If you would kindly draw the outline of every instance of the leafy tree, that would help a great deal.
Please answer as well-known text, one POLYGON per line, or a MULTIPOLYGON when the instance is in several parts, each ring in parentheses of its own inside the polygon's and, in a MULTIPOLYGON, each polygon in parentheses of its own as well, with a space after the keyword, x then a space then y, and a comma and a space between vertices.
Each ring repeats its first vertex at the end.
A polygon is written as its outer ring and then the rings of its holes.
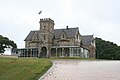
POLYGON ((96 39, 96 58, 101 59, 120 59, 120 47, 116 44, 112 42, 103 40, 101 38, 97 38, 96 36, 95 41, 96 39))
POLYGON ((1 34, 0 37, 0 53, 4 53, 5 52, 5 48, 9 48, 12 49, 17 48, 17 46, 14 42, 14 41, 10 40, 6 37, 3 37, 1 34))

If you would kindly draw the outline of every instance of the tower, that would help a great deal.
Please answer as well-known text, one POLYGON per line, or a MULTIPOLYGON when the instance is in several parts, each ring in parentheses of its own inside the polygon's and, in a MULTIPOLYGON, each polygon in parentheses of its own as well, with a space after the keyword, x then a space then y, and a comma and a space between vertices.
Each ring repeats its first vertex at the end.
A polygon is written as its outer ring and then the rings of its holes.
POLYGON ((40 41, 39 46, 39 51, 40 57, 49 57, 50 53, 50 48, 52 45, 52 39, 54 28, 54 21, 52 19, 48 18, 43 18, 45 19, 40 19, 40 23, 39 21, 40 25, 39 38, 39 43, 40 41))

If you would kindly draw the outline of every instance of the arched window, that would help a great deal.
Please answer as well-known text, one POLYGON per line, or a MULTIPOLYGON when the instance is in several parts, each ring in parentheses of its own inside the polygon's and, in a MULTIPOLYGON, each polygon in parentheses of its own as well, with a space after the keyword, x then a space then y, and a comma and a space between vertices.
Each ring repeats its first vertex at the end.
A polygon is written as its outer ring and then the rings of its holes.
POLYGON ((46 29, 46 26, 44 26, 43 29, 46 29))

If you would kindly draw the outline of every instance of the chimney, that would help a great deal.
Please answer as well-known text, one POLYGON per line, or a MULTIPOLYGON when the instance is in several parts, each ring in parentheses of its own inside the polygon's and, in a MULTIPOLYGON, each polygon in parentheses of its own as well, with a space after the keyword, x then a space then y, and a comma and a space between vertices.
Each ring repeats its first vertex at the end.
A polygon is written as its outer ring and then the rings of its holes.
POLYGON ((66 27, 67 31, 69 29, 67 25, 66 27))

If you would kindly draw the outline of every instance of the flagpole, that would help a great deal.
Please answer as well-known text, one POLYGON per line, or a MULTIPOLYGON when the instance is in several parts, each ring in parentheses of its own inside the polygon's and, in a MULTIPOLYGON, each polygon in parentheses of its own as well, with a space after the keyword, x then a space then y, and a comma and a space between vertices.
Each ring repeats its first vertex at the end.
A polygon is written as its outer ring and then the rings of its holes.
MULTIPOLYGON (((41 53, 40 46, 38 46, 38 57, 41 57, 40 53, 41 53)), ((40 37, 38 38, 39 42, 38 41, 39 45, 41 45, 41 40, 40 37)), ((42 12, 42 10, 41 10, 38 12, 38 15, 41 15, 42 12)), ((41 17, 40 17, 41 18, 41 17)), ((40 22, 39 22, 40 23, 40 22)), ((39 36, 40 36, 40 35, 39 36)))

